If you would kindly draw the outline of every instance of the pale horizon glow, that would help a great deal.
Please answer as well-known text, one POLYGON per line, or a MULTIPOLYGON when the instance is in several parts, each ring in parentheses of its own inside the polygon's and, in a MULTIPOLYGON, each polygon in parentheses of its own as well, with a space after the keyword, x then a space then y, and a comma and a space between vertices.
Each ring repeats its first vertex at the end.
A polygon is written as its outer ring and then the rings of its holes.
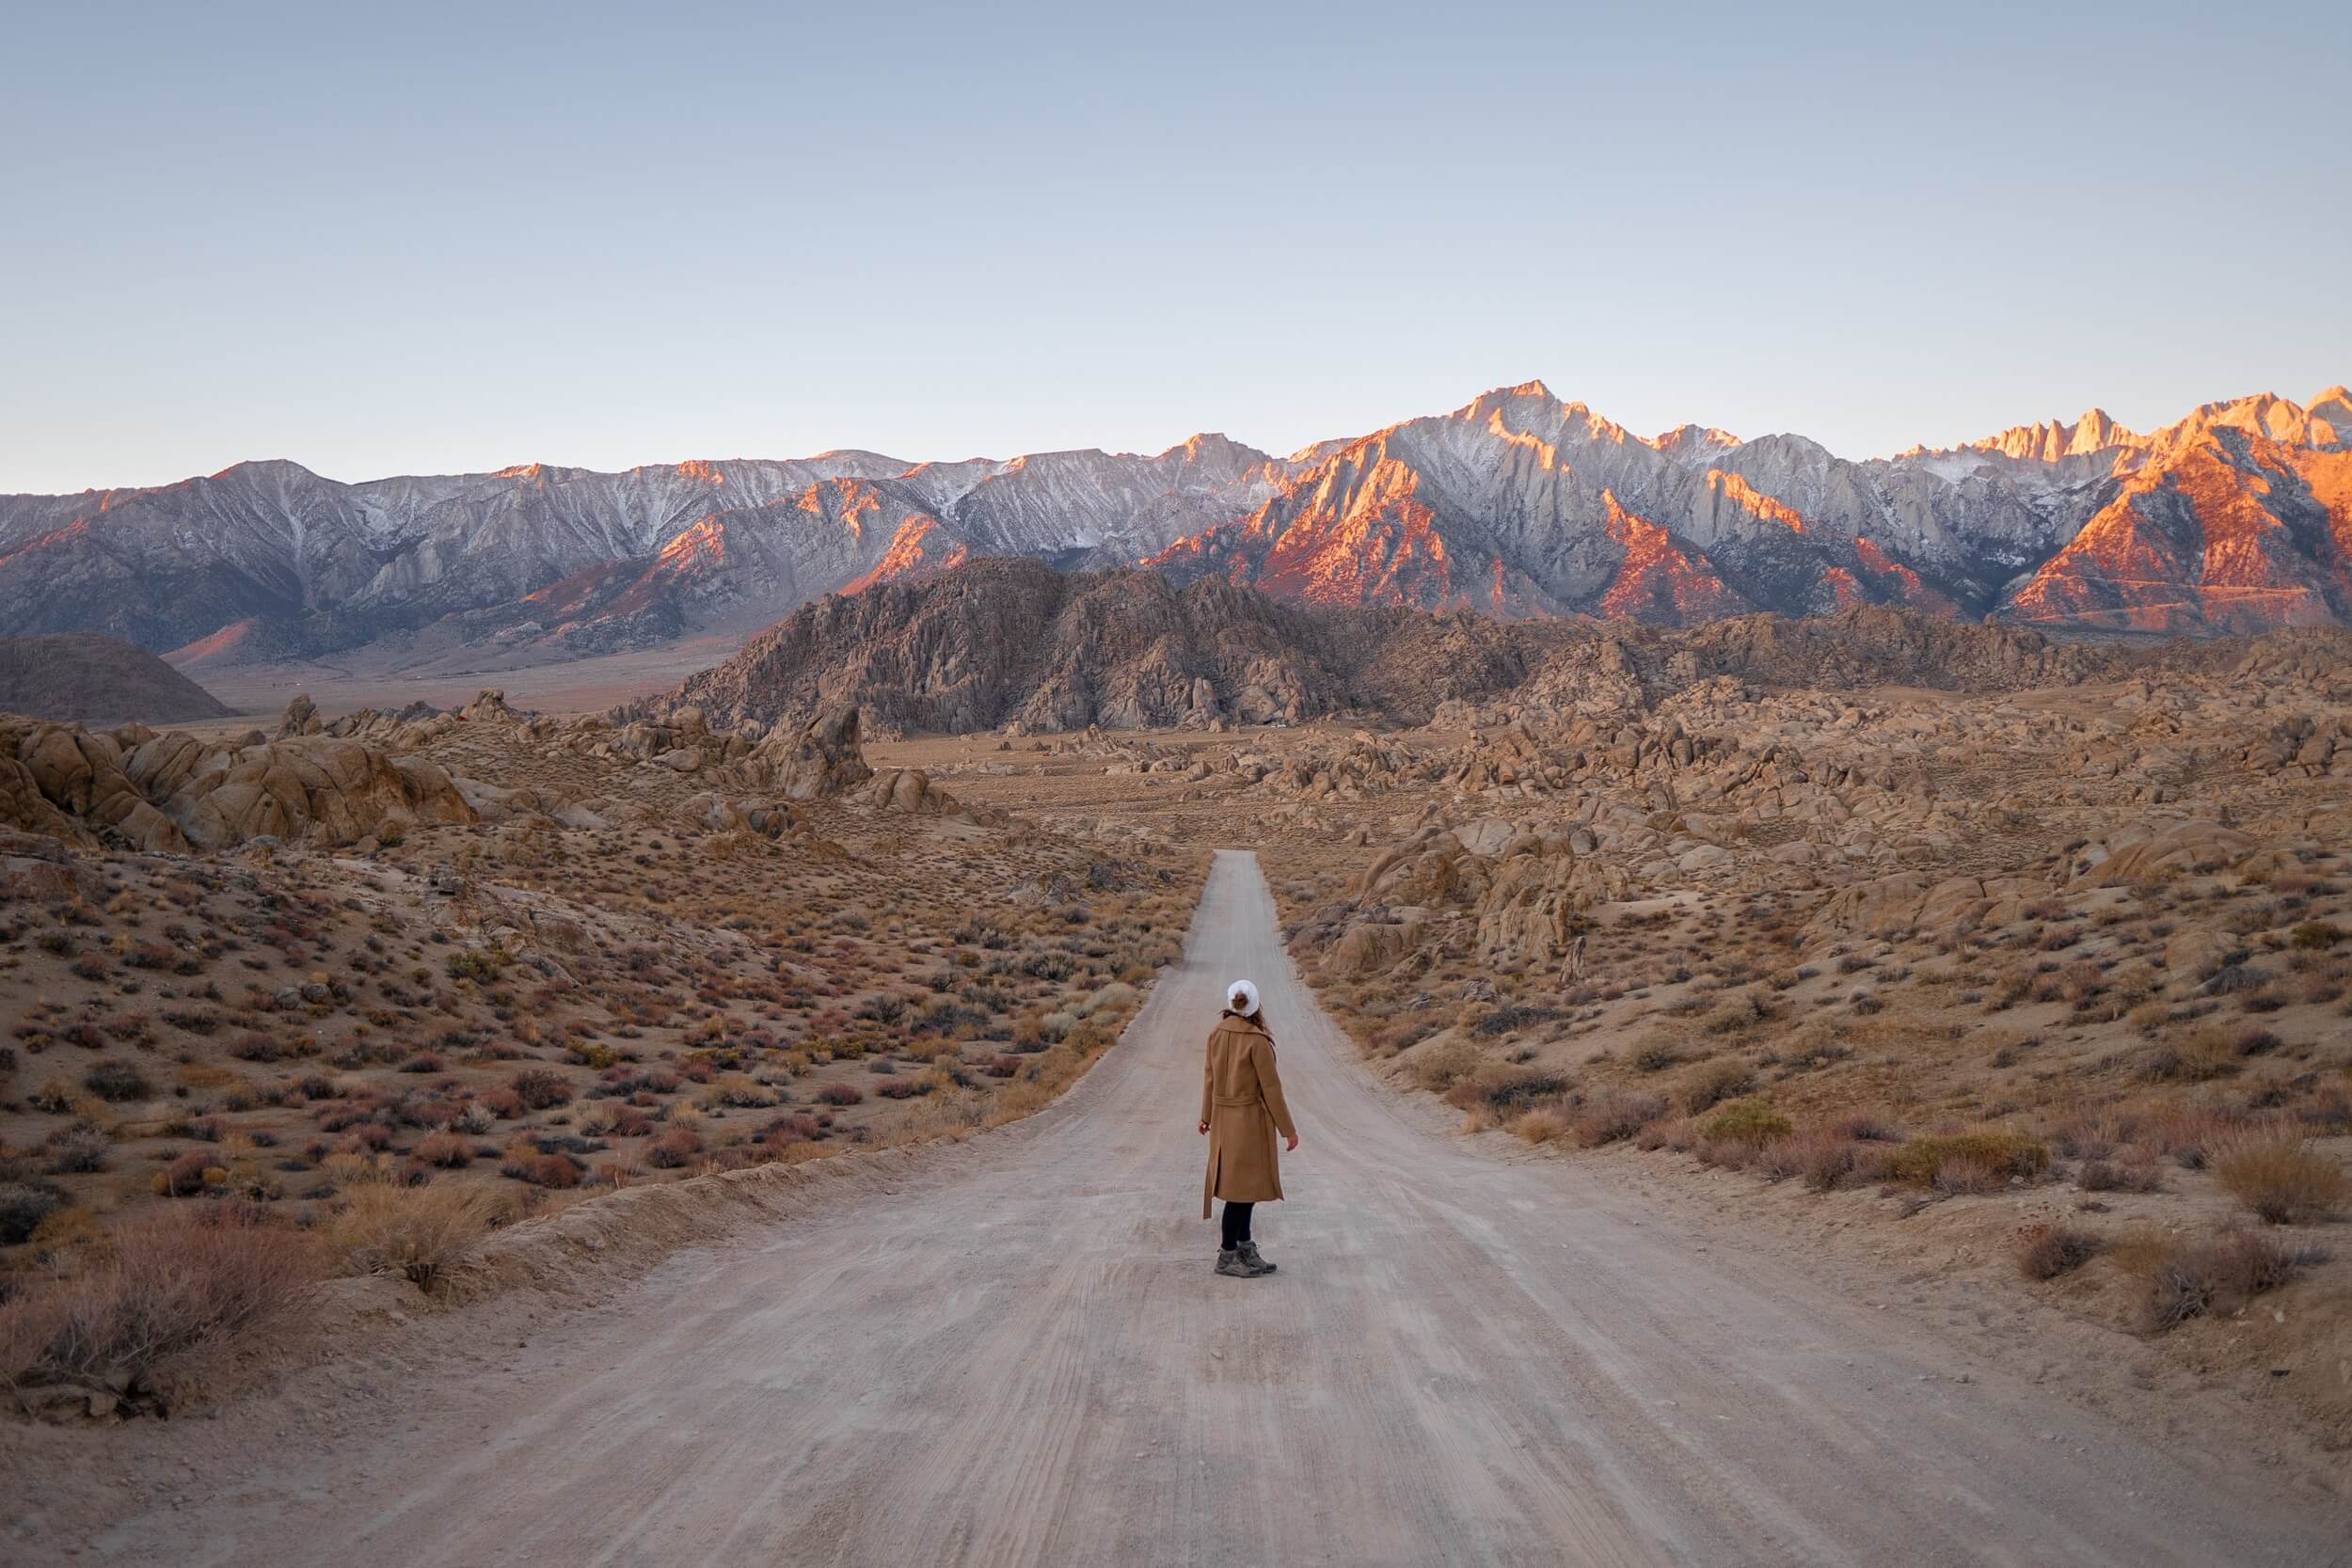
POLYGON ((2352 177, 2333 156, 2352 17, 2324 7, 2249 29, 2185 5, 1993 6, 1907 15, 1882 7, 1689 5, 1663 24, 1638 8, 1500 4, 1464 14, 1374 2, 1127 12, 1099 5, 805 7, 421 4, 375 14, 282 5, 58 7, 13 20, 5 116, 0 494, 158 484, 273 457, 344 481, 545 464, 597 469, 869 450, 914 463, 1088 448, 1154 452, 1212 430, 1276 454, 1458 407, 1484 390, 1533 379, 1645 436, 1693 422, 1749 438, 1793 432, 1851 458, 1957 443, 2097 407, 2143 431, 2213 402, 2267 390, 2298 402, 2352 376, 2352 311, 2335 286, 2352 232, 2352 177))

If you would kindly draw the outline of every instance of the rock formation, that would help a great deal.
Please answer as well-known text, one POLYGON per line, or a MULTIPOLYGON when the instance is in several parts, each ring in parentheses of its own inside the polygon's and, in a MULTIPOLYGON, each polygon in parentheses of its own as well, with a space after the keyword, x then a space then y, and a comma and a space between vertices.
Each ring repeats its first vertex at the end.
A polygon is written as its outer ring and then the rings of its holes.
POLYGON ((79 841, 100 835, 145 850, 216 849, 262 836, 332 846, 421 823, 471 823, 477 815, 447 770, 424 757, 389 753, 356 741, 314 735, 235 746, 205 742, 182 732, 156 733, 140 725, 102 732, 0 716, 0 811, 11 826, 79 841))

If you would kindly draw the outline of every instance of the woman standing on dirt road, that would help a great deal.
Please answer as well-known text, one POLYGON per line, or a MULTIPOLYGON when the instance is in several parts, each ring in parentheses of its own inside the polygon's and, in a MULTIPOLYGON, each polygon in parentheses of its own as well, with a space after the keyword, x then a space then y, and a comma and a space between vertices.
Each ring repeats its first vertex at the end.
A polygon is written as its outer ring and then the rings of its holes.
POLYGON ((1263 1023, 1257 987, 1244 978, 1228 986, 1226 1006, 1207 1041, 1199 1132, 1210 1137, 1202 1217, 1209 1218, 1212 1198, 1223 1199, 1221 1248, 1215 1270, 1219 1275, 1248 1279, 1272 1274, 1277 1266, 1262 1259, 1249 1233, 1254 1204, 1282 1199, 1275 1138, 1278 1131, 1293 1152, 1300 1146, 1276 1068, 1274 1044, 1263 1023))

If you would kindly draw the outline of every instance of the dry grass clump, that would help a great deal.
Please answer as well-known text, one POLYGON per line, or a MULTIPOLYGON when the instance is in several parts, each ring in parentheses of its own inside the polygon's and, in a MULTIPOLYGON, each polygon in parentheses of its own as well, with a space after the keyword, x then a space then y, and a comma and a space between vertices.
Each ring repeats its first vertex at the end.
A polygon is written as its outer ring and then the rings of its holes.
POLYGON ((325 1273, 322 1251, 315 1239, 287 1227, 264 1224, 226 1206, 199 1212, 168 1214, 133 1224, 118 1233, 107 1255, 77 1275, 56 1282, 0 1307, 0 1380, 19 1386, 63 1383, 86 1386, 101 1397, 140 1394, 165 1364, 272 1325, 293 1314, 325 1273))
POLYGON ((2099 1252, 2099 1239, 2089 1232, 2061 1225, 2042 1223, 2029 1226, 2020 1234, 2016 1257, 2021 1275, 2031 1280, 2046 1281, 2079 1267, 2099 1252))
POLYGON ((431 1186, 413 1188, 373 1183, 350 1188, 322 1228, 323 1238, 350 1274, 398 1273, 422 1290, 431 1291, 463 1259, 479 1238, 506 1217, 506 1205, 488 1189, 477 1186, 431 1186))
POLYGON ((1756 1085, 1756 1072, 1750 1063, 1735 1058, 1724 1058, 1701 1064, 1685 1074, 1676 1086, 1675 1096, 1681 1111, 1690 1116, 1701 1115, 1721 1103, 1751 1092, 1756 1085))
POLYGON ((2163 1173, 2153 1161, 2143 1160, 2115 1162, 2102 1159, 2087 1160, 2077 1176, 2077 1187, 2086 1192, 2155 1193, 2163 1190, 2163 1173))
POLYGON ((1457 1037, 1438 1043, 1417 1055, 1411 1065, 1415 1079, 1422 1088, 1435 1092, 1441 1092, 1451 1088, 1456 1081, 1474 1071, 1486 1058, 1470 1040, 1457 1037))
POLYGON ((1548 1107, 1522 1112, 1509 1122, 1506 1129, 1512 1134, 1533 1144, 1548 1143, 1565 1134, 1569 1127, 1568 1118, 1559 1111, 1548 1107))
POLYGON ((2211 1159, 2211 1168, 2219 1184, 2266 1223, 2282 1225, 2327 1218, 2342 1205, 2352 1183, 2336 1164, 2294 1135, 2262 1134, 2238 1139, 2223 1146, 2211 1159))
POLYGON ((1737 1099, 1722 1105, 1704 1123, 1704 1137, 1714 1142, 1758 1147, 1788 1137, 1794 1130, 1791 1120, 1759 1099, 1737 1099))
POLYGON ((2325 1260, 2327 1254, 2314 1246, 2285 1244, 2237 1227, 2195 1241, 2143 1229, 2120 1239, 2112 1249, 2119 1264, 2140 1282, 2143 1292, 2140 1308, 2142 1325, 2151 1332, 2163 1332, 2195 1317, 2222 1312, 2288 1282, 2301 1269, 2325 1260))
POLYGON ((1570 1118, 1568 1131, 1572 1141, 1581 1147, 1593 1148, 1629 1138, 1666 1113, 1666 1102, 1661 1096, 1619 1090, 1608 1090, 1596 1095, 1575 1110, 1570 1118))
POLYGON ((2049 1149, 2041 1140, 2012 1132, 1989 1129, 1911 1140, 1892 1150, 1886 1160, 1886 1174, 1894 1180, 1955 1191, 1991 1190, 1979 1182, 2005 1185, 2010 1177, 2032 1179, 2048 1166, 2049 1149))

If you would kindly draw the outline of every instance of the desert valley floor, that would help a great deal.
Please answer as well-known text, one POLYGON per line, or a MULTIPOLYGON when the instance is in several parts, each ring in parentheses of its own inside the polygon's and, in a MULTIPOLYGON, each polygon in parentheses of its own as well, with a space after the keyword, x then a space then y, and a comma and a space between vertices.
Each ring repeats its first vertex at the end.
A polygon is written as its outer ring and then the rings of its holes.
POLYGON ((2328 1563, 2352 1537, 2352 1273, 2344 1217, 2352 1129, 2352 697, 2332 642, 2283 637, 2104 682, 2003 655, 1926 686, 1849 651, 1768 647, 1738 676, 1634 645, 1426 713, 1131 730, 876 737, 841 708, 740 725, 677 703, 583 717, 486 692, 456 710, 320 711, 154 730, 0 719, 0 1354, 23 1416, 0 1425, 10 1557, 158 1562, 418 1561, 1240 1561, 1253 1541, 1306 1561, 2328 1563), (1261 1229, 1278 1275, 1220 1279, 1199 1208, 1198 1053, 1221 982, 1246 971, 1262 984, 1306 1141, 1261 1229))

